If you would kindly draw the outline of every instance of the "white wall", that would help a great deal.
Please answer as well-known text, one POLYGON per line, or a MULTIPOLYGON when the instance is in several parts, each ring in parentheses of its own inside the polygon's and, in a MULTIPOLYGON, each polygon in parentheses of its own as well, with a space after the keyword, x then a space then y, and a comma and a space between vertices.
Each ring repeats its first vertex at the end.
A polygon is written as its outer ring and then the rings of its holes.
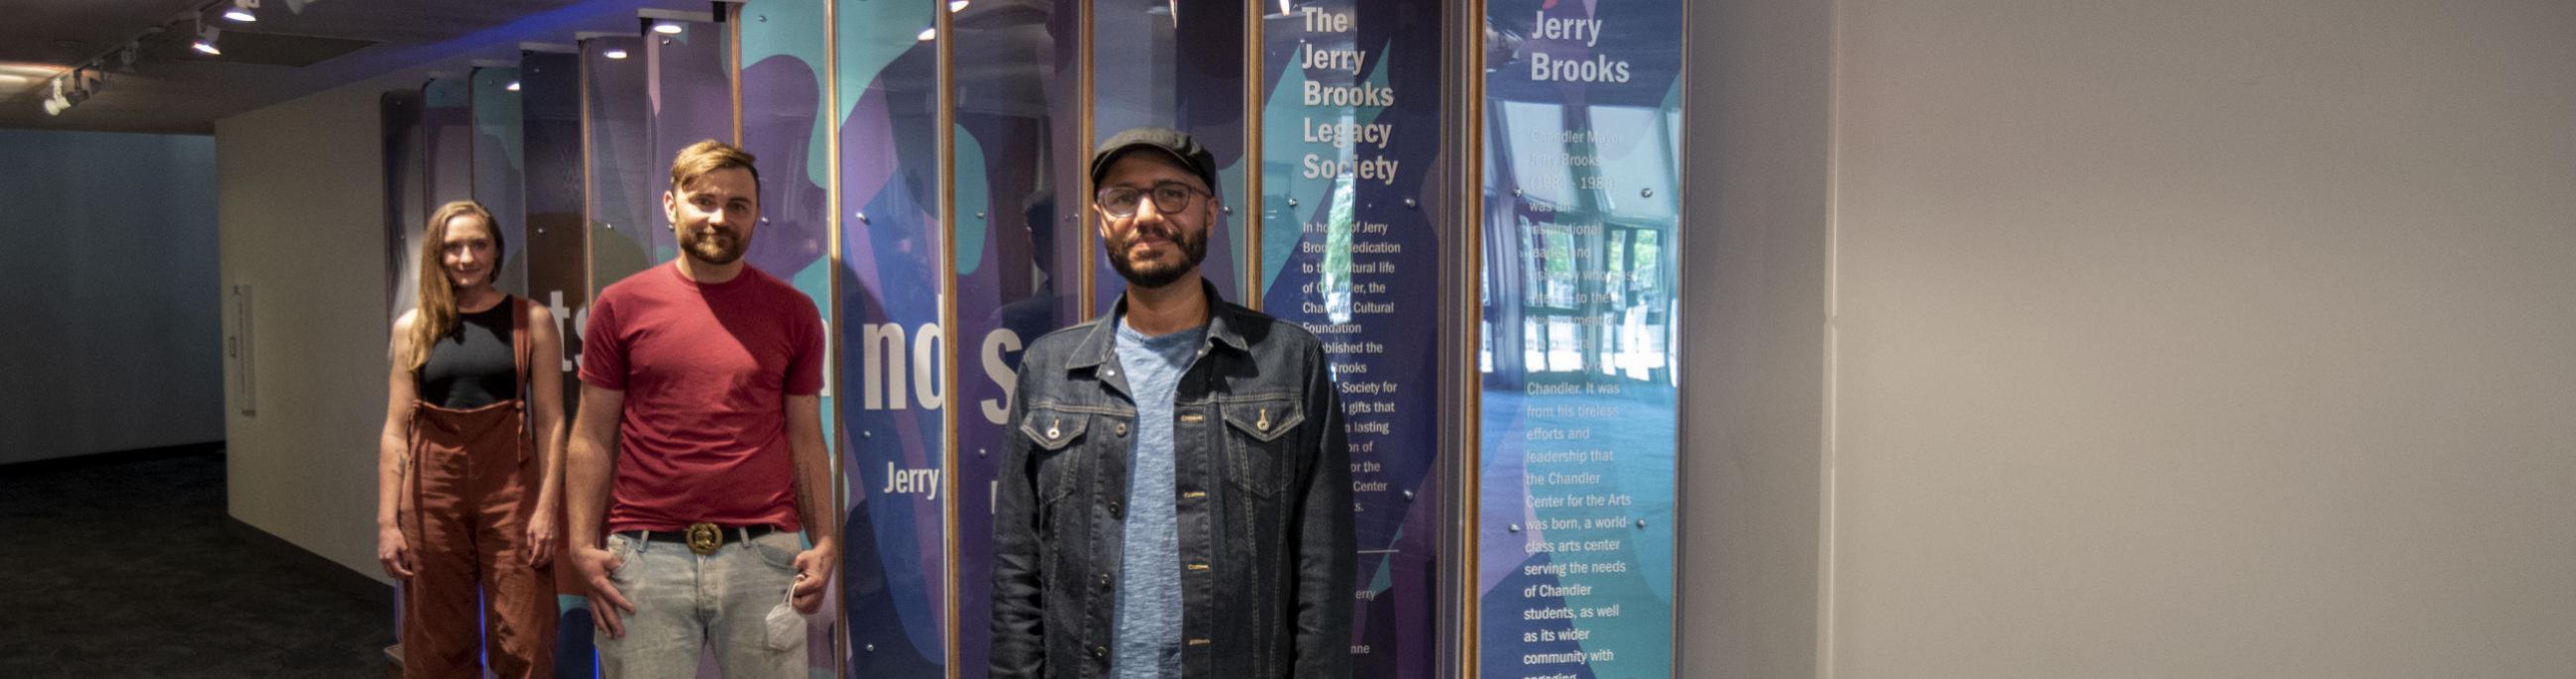
POLYGON ((0 464, 222 440, 222 371, 216 288, 215 145, 207 136, 0 130, 0 234, 0 290, 11 291, 0 303, 0 356, 10 357, 0 373, 0 464))
POLYGON ((2576 677, 2576 310, 2576 4, 2561 0, 2387 1, 1838 0, 1834 300, 1829 515, 1827 677, 2576 677))
POLYGON ((1818 664, 1823 448, 1827 233, 1830 190, 1830 16, 1827 3, 1814 0, 1734 0, 1688 3, 1685 206, 1690 221, 1682 241, 1683 325, 1682 503, 1679 677, 1813 677, 1818 664))
POLYGON ((362 83, 224 119, 216 123, 223 283, 252 285, 252 371, 256 415, 243 416, 237 405, 227 408, 229 505, 233 517, 372 577, 384 578, 373 557, 376 446, 384 415, 388 328, 382 151, 377 86, 362 83))

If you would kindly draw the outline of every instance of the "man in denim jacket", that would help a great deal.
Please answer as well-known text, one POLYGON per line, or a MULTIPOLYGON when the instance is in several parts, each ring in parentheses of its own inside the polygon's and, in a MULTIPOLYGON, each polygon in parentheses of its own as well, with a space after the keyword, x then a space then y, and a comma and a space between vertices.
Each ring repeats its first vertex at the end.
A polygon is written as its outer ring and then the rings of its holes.
POLYGON ((1130 285, 1108 315, 1040 337, 1026 351, 1018 377, 996 499, 991 670, 994 677, 1348 677, 1355 561, 1348 447, 1340 403, 1320 342, 1306 330, 1222 300, 1197 273, 1220 205, 1211 156, 1182 132, 1141 127, 1110 138, 1091 158, 1098 232, 1110 261, 1130 285))

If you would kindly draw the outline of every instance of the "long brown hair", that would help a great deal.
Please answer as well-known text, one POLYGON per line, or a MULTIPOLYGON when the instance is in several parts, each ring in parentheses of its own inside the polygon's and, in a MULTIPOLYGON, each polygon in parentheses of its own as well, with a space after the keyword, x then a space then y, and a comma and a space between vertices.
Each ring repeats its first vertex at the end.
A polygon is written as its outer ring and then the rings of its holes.
POLYGON ((491 213, 483 206, 473 200, 457 200, 442 205, 432 213, 424 230, 419 256, 418 298, 417 311, 410 333, 409 355, 402 358, 410 370, 419 370, 425 363, 430 349, 439 338, 453 331, 459 318, 454 284, 444 271, 442 254, 448 225, 455 217, 472 215, 482 220, 494 243, 494 271, 504 257, 506 243, 491 213))

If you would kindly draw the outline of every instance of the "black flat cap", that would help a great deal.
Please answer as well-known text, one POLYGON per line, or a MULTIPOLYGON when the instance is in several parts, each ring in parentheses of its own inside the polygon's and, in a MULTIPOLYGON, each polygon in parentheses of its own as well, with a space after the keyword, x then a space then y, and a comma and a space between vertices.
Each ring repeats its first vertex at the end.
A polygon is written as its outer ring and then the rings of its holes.
POLYGON ((1097 185, 1106 171, 1119 156, 1136 149, 1154 149, 1166 154, 1187 170, 1198 176, 1212 193, 1217 189, 1216 170, 1212 155, 1187 134, 1174 129, 1159 127, 1137 127, 1120 132, 1101 144, 1090 158, 1089 173, 1093 184, 1097 185))

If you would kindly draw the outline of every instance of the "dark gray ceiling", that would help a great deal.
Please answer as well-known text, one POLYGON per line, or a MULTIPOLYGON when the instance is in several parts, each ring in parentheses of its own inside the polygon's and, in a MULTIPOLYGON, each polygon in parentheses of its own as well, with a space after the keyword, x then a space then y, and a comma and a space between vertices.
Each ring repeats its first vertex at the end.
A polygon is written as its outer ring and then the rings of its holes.
POLYGON ((300 13, 289 11, 289 0, 262 0, 256 24, 214 20, 225 55, 210 58, 188 49, 191 13, 210 0, 0 0, 0 123, 0 127, 132 132, 211 133, 217 119, 355 82, 412 71, 461 73, 478 60, 515 61, 524 42, 571 46, 580 32, 638 32, 637 12, 646 8, 707 14, 715 4, 704 0, 312 0, 300 13), (109 87, 58 116, 44 112, 45 77, 107 53, 109 87), (113 51, 151 27, 168 25, 174 30, 142 37, 141 56, 133 72, 116 71, 113 51))

